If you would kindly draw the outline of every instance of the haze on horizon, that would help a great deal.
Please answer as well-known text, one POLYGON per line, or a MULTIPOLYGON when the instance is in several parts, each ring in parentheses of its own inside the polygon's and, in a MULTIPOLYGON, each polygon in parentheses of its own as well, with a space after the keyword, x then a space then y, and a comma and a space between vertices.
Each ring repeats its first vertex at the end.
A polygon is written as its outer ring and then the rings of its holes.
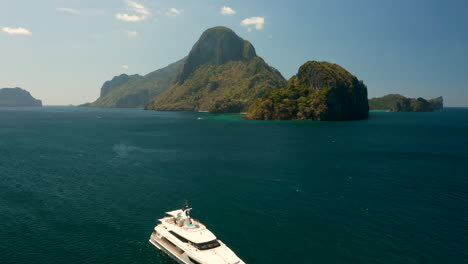
POLYGON ((20 87, 30 91, 34 97, 42 100, 45 105, 57 105, 78 104, 94 101, 99 95, 101 84, 122 73, 133 74, 145 74, 165 66, 186 56, 203 31, 218 25, 227 26, 254 45, 259 55, 288 78, 295 74, 299 66, 309 60, 329 61, 343 66, 365 82, 369 91, 369 98, 396 92, 409 97, 431 98, 443 95, 446 106, 468 106, 468 32, 468 2, 459 0, 439 1, 430 0, 396 1, 370 0, 348 1, 250 1, 241 0, 231 1, 208 0, 200 1, 178 0, 173 1, 127 0, 54 0, 48 1, 0 0, 0 48, 2 60, 0 67, 0 87, 20 87))

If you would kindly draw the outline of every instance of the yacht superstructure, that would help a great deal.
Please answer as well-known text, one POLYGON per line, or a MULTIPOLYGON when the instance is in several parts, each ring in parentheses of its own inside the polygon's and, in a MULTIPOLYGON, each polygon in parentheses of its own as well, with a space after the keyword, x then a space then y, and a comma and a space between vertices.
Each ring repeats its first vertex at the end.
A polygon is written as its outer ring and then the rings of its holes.
POLYGON ((178 262, 184 264, 245 264, 242 260, 210 231, 200 222, 190 217, 190 209, 187 204, 181 209, 167 212, 167 216, 159 220, 161 223, 156 226, 149 240, 154 246, 166 253, 178 262))

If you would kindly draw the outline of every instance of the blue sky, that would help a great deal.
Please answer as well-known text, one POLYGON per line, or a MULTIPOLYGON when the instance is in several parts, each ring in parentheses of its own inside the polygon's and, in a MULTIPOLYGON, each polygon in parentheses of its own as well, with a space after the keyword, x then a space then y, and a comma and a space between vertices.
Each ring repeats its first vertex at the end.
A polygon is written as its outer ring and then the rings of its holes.
POLYGON ((237 34, 253 43, 259 55, 288 78, 295 74, 299 66, 309 60, 329 61, 343 66, 367 84, 370 97, 381 96, 388 93, 399 93, 406 96, 430 98, 443 95, 447 106, 468 106, 468 1, 395 0, 391 1, 369 0, 288 1, 200 0, 138 0, 134 1, 118 0, 48 0, 44 1, 22 0, 0 0, 0 87, 21 87, 30 91, 32 95, 49 105, 78 104, 93 101, 98 97, 102 83, 121 73, 134 74, 145 74, 185 57, 202 32, 208 28, 220 25, 232 28, 237 34))

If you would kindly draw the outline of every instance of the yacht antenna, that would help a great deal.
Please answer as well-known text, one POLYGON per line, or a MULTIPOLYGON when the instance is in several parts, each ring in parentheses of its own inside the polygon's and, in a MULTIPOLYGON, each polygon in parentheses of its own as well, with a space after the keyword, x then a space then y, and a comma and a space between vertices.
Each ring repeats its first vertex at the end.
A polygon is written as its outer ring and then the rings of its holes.
POLYGON ((192 208, 190 208, 189 204, 188 206, 188 201, 186 200, 185 199, 184 204, 182 210, 187 218, 191 217, 190 216, 189 213, 192 208))
POLYGON ((184 204, 182 209, 184 210, 189 208, 188 201, 186 200, 184 200, 184 204))

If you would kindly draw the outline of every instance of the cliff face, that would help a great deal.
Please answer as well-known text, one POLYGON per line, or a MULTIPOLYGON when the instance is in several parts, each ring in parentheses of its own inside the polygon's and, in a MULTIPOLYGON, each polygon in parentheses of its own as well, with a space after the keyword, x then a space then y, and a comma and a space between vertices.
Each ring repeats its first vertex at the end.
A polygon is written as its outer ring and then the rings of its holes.
POLYGON ((355 120, 367 118, 369 109, 367 95, 367 87, 353 75, 337 64, 326 62, 310 61, 301 66, 297 74, 289 80, 288 85, 284 88, 272 92, 263 98, 256 101, 249 109, 247 118, 257 120, 328 120, 332 121, 347 120, 355 120))
POLYGON ((100 97, 94 102, 87 106, 100 107, 133 108, 143 107, 156 96, 158 95, 170 87, 171 82, 179 71, 184 59, 177 62, 143 76, 137 74, 133 75, 129 75, 123 74, 115 77, 111 80, 104 83, 101 89, 100 97))
POLYGON ((429 100, 420 97, 418 98, 408 98, 398 94, 391 94, 378 98, 373 98, 369 100, 369 105, 371 110, 388 110, 394 112, 429 112, 443 108, 443 98, 441 97, 436 98, 429 100))
POLYGON ((192 110, 216 112, 244 112, 255 99, 275 89, 282 87, 286 82, 280 73, 275 69, 271 67, 261 58, 257 56, 254 48, 251 43, 242 39, 231 30, 224 27, 217 27, 206 30, 195 44, 170 88, 158 96, 147 105, 145 109, 156 110, 192 110))
POLYGON ((443 97, 442 96, 428 100, 429 103, 431 103, 433 110, 438 110, 443 109, 443 97))
POLYGON ((42 104, 41 100, 36 100, 38 99, 33 98, 29 92, 23 89, 19 88, 4 88, 0 89, 0 106, 14 107, 19 106, 42 106, 42 104))

